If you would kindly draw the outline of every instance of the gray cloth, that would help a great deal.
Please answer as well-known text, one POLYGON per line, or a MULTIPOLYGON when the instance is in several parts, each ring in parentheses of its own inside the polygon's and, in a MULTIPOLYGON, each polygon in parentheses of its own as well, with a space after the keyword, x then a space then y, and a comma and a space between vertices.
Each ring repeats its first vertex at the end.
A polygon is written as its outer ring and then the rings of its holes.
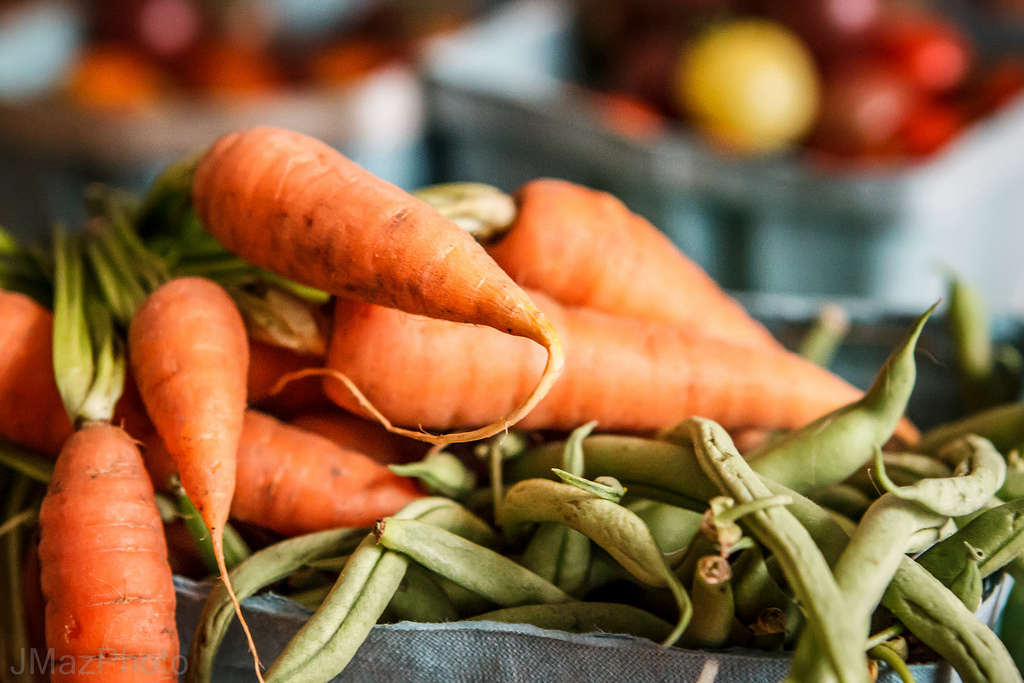
MULTIPOLYGON (((720 683, 775 683, 786 677, 788 658, 737 649, 714 653, 673 648, 664 649, 652 642, 628 636, 605 634, 578 635, 526 626, 483 622, 465 622, 442 624, 405 623, 375 627, 348 667, 335 681, 392 681, 462 683, 585 681, 594 683, 663 682, 696 683, 707 666, 705 681, 720 683), (717 678, 710 675, 717 666, 717 678)), ((292 601, 271 594, 245 600, 244 609, 262 660, 270 664, 311 613, 292 601)), ((218 655, 213 679, 218 683, 248 683, 257 681, 244 638, 236 621, 231 628, 218 655)), ((176 577, 179 631, 183 653, 187 653, 209 586, 176 577)), ((918 683, 959 683, 959 679, 946 665, 921 665, 911 667, 918 683)), ((991 624, 1009 589, 1005 582, 987 599, 980 616, 991 624)), ((897 683, 898 678, 883 665, 880 683, 897 683)))

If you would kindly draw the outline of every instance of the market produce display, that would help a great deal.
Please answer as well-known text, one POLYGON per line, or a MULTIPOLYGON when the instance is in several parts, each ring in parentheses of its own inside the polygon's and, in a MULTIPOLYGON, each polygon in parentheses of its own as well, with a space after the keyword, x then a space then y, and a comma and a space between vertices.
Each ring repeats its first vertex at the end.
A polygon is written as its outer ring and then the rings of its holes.
POLYGON ((682 120, 719 147, 734 153, 762 154, 799 146, 813 162, 840 167, 869 163, 895 163, 927 157, 957 138, 970 123, 993 113, 1024 90, 1024 64, 1019 55, 982 56, 983 50, 955 23, 930 6, 885 0, 712 0, 696 3, 653 3, 640 0, 588 0, 581 5, 577 43, 585 66, 583 81, 612 97, 610 123, 627 133, 658 128, 657 119, 682 120))
POLYGON ((935 307, 923 312, 863 393, 822 367, 843 336, 832 312, 803 344, 806 356, 788 351, 648 223, 612 197, 557 180, 534 180, 512 197, 484 185, 438 186, 410 195, 367 173, 321 142, 287 131, 259 127, 226 136, 201 156, 170 167, 142 198, 98 186, 86 196, 90 218, 72 235, 58 228, 46 246, 0 241, 0 301, 6 322, 0 371, 0 485, 5 502, 0 534, 0 678, 6 676, 25 651, 53 649, 52 680, 89 680, 81 668, 102 666, 124 679, 211 681, 218 650, 244 599, 269 588, 315 611, 275 661, 263 661, 250 638, 256 677, 268 681, 327 681, 344 670, 376 623, 488 620, 580 632, 627 633, 672 646, 790 653, 792 681, 868 682, 882 664, 911 681, 907 661, 946 660, 967 683, 1022 681, 1001 640, 974 615, 992 576, 1021 575, 1024 409, 1013 403, 1024 367, 1012 350, 992 343, 984 308, 965 281, 951 280, 953 305, 946 312, 970 417, 920 433, 904 414, 918 375, 914 350, 935 307), (215 579, 189 653, 177 652, 171 567, 215 579))

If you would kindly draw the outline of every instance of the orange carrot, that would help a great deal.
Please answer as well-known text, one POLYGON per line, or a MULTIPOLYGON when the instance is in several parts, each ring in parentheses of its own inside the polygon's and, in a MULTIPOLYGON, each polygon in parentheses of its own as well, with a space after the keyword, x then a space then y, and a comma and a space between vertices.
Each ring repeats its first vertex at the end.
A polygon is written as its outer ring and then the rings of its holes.
MULTIPOLYGON (((393 514, 420 495, 413 483, 353 448, 341 446, 317 434, 279 421, 260 412, 249 410, 246 414, 237 456, 236 494, 232 500, 231 515, 234 519, 255 524, 289 536, 344 526, 367 526, 380 518, 393 514)), ((174 472, 174 465, 159 437, 146 440, 146 464, 155 481, 165 481, 174 472)), ((376 425, 372 425, 387 436, 392 436, 376 425)))
MULTIPOLYGON (((714 419, 730 430, 743 427, 790 428, 801 426, 829 411, 857 399, 862 393, 832 374, 787 351, 734 344, 669 325, 616 316, 591 309, 564 307, 536 292, 530 294, 561 333, 567 347, 566 371, 544 400, 519 424, 523 427, 568 429, 596 419, 604 430, 649 431, 669 426, 693 414, 714 419)), ((539 374, 543 361, 537 347, 483 328, 438 321, 339 298, 327 363, 359 384, 374 403, 394 422, 442 429, 486 423, 518 401, 539 374)), ((353 412, 360 408, 339 383, 331 379, 324 384, 329 397, 353 412)))
POLYGON ((41 587, 46 600, 46 640, 57 661, 51 681, 176 681, 184 663, 178 658, 178 640, 175 617, 175 595, 160 518, 153 491, 135 443, 119 428, 94 422, 71 436, 61 451, 40 514, 40 537, 41 587))
POLYGON ((548 351, 548 361, 533 391, 523 395, 523 403, 493 423, 472 432, 435 437, 407 429, 398 432, 436 443, 476 440, 500 432, 521 419, 545 395, 562 370, 564 358, 556 331, 524 293, 493 261, 472 237, 425 203, 369 173, 323 143, 297 133, 271 128, 254 128, 226 136, 215 143, 198 163, 192 188, 193 205, 206 229, 224 246, 249 261, 295 281, 332 293, 441 319, 484 325, 535 341, 548 351))
POLYGON ((295 535, 344 526, 366 526, 383 517, 393 514, 420 495, 414 484, 359 452, 343 448, 320 436, 280 422, 269 416, 251 410, 246 413, 245 428, 238 458, 238 480, 245 483, 246 495, 237 495, 232 506, 232 517, 267 527, 285 535, 295 535))
POLYGON ((661 232, 613 196, 561 180, 539 179, 522 186, 517 194, 518 214, 510 230, 487 251, 521 286, 541 290, 564 305, 589 307, 612 313, 673 324, 739 343, 778 348, 778 342, 661 232))
POLYGON ((248 374, 248 400, 250 404, 277 415, 292 415, 331 406, 323 391, 322 382, 317 378, 311 377, 289 382, 278 394, 273 394, 272 390, 281 378, 290 373, 307 368, 323 366, 323 356, 303 355, 289 349, 250 339, 250 360, 248 374))
POLYGON ((52 344, 53 322, 51 313, 28 297, 21 294, 0 290, 0 348, 3 352, 0 362, 0 435, 36 450, 55 455, 74 429, 59 394, 54 373, 52 344))
POLYGON ((256 650, 229 581, 223 551, 223 538, 235 485, 236 458, 246 403, 246 380, 248 365, 248 344, 243 320, 231 298, 220 286, 206 279, 192 277, 173 280, 155 290, 137 310, 130 324, 128 346, 132 371, 146 410, 174 460, 182 486, 208 528, 221 575, 249 641, 256 663, 257 676, 262 680, 256 650))
POLYGON ((418 460, 425 456, 427 448, 423 443, 390 433, 379 424, 356 416, 334 407, 335 409, 302 414, 291 419, 290 424, 328 439, 340 447, 356 451, 362 453, 381 464, 403 464, 418 460))

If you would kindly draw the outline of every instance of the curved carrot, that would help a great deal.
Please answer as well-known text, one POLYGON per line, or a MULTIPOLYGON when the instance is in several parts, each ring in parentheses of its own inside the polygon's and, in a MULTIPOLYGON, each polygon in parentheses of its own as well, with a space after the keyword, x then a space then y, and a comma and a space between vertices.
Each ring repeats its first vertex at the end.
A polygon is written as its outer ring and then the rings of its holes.
POLYGON ((205 228, 230 251, 277 274, 321 290, 440 319, 484 325, 537 342, 549 352, 545 368, 532 392, 525 394, 522 404, 488 425, 466 433, 434 436, 412 430, 394 430, 433 443, 477 440, 502 431, 524 417, 548 391, 562 370, 564 358, 557 332, 529 298, 467 233, 423 202, 371 174, 320 141, 289 131, 260 127, 231 134, 217 141, 198 163, 192 189, 193 205, 205 228))
POLYGON ((362 453, 381 464, 403 464, 418 460, 425 456, 428 447, 424 443, 390 433, 378 423, 351 414, 332 405, 333 410, 307 413, 292 418, 289 422, 294 426, 324 437, 341 447, 362 453))
MULTIPOLYGON (((232 518, 261 526, 289 536, 345 526, 368 526, 378 519, 393 514, 421 495, 409 479, 394 474, 386 467, 354 448, 341 446, 315 433, 284 423, 257 411, 249 410, 245 415, 237 457, 236 489, 231 508, 232 518)), ((146 441, 146 465, 155 481, 166 481, 174 471, 174 463, 156 434, 146 441)), ((387 436, 392 436, 376 425, 371 425, 387 436)))
POLYGON ((178 658, 178 640, 175 617, 175 595, 162 526, 153 491, 135 443, 119 429, 105 424, 90 424, 71 436, 61 451, 40 514, 40 539, 41 587, 46 600, 46 640, 58 663, 52 675, 52 681, 147 681, 176 682, 183 663, 178 658), (74 661, 73 673, 67 673, 69 661, 74 661))
POLYGON ((4 350, 0 358, 0 435, 41 452, 55 455, 74 430, 58 391, 53 366, 53 319, 50 312, 25 295, 0 290, 0 349, 4 350))
POLYGON ((539 178, 524 185, 517 193, 518 214, 510 230, 497 242, 486 249, 520 286, 540 290, 567 306, 583 306, 621 315, 674 324, 735 342, 780 349, 778 341, 651 223, 631 211, 614 196, 561 180, 539 178))
MULTIPOLYGON (((621 317, 589 309, 564 307, 536 292, 530 294, 559 330, 567 348, 566 370, 544 400, 520 423, 520 427, 569 429, 594 419, 606 430, 649 431, 672 425, 688 416, 705 416, 731 429, 744 427, 795 428, 859 397, 862 393, 841 379, 794 354, 781 350, 757 348, 689 332, 674 326, 621 317)), ((544 358, 537 347, 488 329, 435 320, 339 298, 327 364, 358 383, 374 403, 394 422, 442 429, 486 423, 516 403, 540 374, 544 358)), ((325 382, 326 393, 343 407, 357 412, 359 406, 335 380, 325 382)))
MULTIPOLYGON (((208 528, 222 579, 230 595, 234 598, 223 553, 223 536, 235 487, 236 458, 246 404, 246 380, 248 365, 248 345, 244 324, 234 302, 219 285, 201 278, 190 277, 173 280, 153 291, 135 313, 129 326, 128 347, 132 372, 150 419, 174 460, 182 486, 208 528)), ((256 650, 236 599, 233 601, 256 661, 257 676, 262 680, 256 650)))
POLYGON ((249 403, 266 411, 281 415, 292 415, 331 406, 323 391, 321 379, 316 378, 305 378, 288 383, 278 394, 272 392, 279 380, 286 375, 303 369, 323 366, 323 356, 301 355, 289 349, 250 339, 250 359, 247 382, 249 403))

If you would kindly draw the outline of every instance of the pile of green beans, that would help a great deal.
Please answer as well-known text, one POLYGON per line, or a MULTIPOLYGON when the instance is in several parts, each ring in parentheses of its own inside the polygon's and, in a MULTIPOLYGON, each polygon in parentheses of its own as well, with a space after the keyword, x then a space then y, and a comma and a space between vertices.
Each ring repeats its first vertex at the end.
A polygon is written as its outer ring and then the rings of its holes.
MULTIPOLYGON (((1015 452, 1024 442, 1024 407, 1016 404, 994 408, 925 434, 921 441, 886 452, 916 381, 915 349, 934 306, 917 320, 863 397, 798 430, 777 436, 741 455, 720 425, 702 418, 689 418, 651 438, 591 433, 597 425, 583 425, 562 442, 513 432, 480 444, 432 450, 421 462, 392 468, 433 493, 367 529, 339 529, 282 541, 243 560, 231 574, 240 599, 268 587, 288 594, 316 611, 267 671, 266 681, 328 681, 343 670, 376 623, 494 621, 581 633, 602 632, 629 634, 671 646, 715 650, 733 647, 792 654, 789 681, 796 683, 868 683, 879 665, 910 681, 907 653, 930 649, 956 669, 965 683, 1021 683, 1021 675, 1000 639, 976 617, 985 578, 1004 570, 1024 576, 1024 463, 1015 452)), ((210 594, 192 649, 188 683, 211 681, 215 654, 235 613, 220 586, 210 594)), ((981 389, 992 368, 974 325, 984 317, 967 315, 963 296, 951 312, 954 340, 974 356, 958 366, 970 376, 970 401, 996 394, 981 389)))

